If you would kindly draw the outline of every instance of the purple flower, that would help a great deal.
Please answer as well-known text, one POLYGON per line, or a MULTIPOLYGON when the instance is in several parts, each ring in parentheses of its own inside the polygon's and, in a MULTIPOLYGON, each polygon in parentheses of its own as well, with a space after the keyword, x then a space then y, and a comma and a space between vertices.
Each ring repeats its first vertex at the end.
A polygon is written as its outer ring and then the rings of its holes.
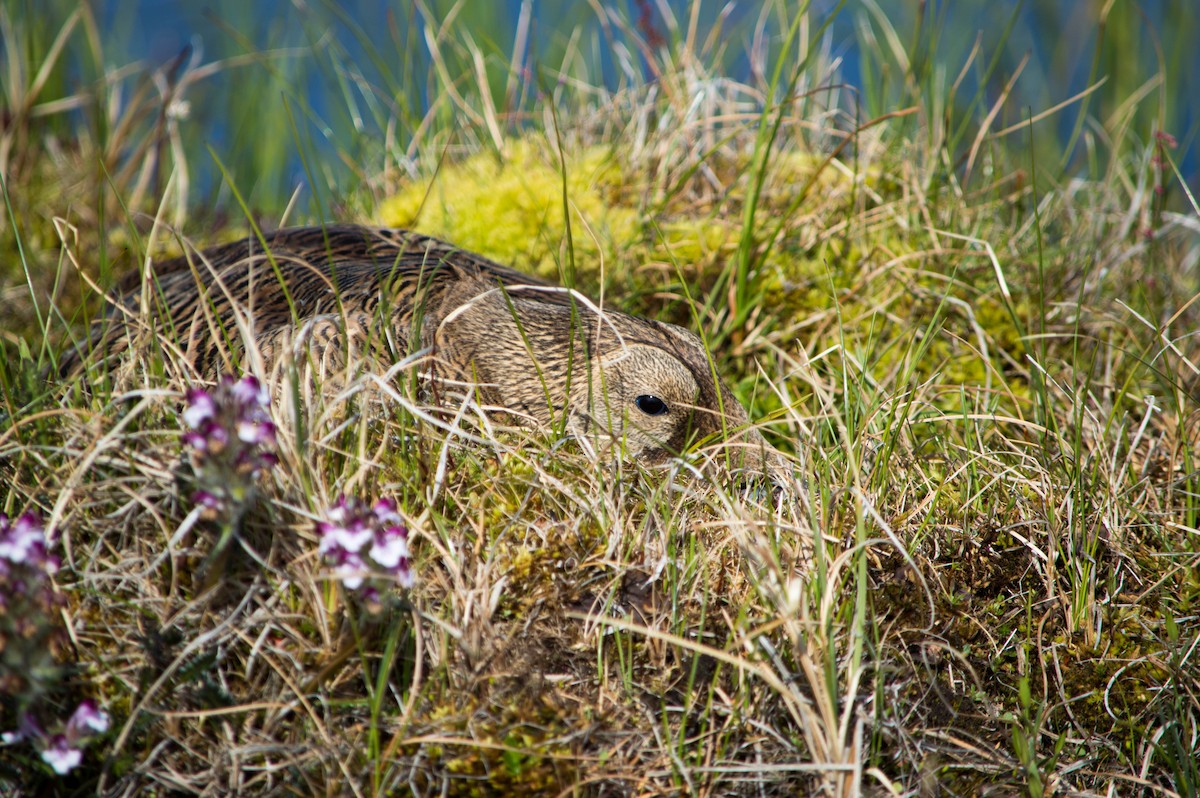
POLYGON ((396 567, 390 570, 390 575, 402 588, 411 589, 415 582, 415 578, 412 572, 408 558, 404 557, 399 560, 396 567))
POLYGON ((209 421, 205 426, 205 433, 208 437, 210 447, 215 446, 218 450, 228 443, 230 439, 229 431, 225 427, 209 421))
POLYGON ((18 715, 18 727, 17 731, 6 732, 0 735, 0 740, 5 744, 14 744, 26 740, 36 740, 45 738, 45 733, 32 714, 26 711, 18 715))
POLYGON ((265 444, 273 445, 275 441, 275 426, 270 422, 243 420, 238 422, 237 429, 237 438, 244 443, 255 445, 265 444))
POLYGON ((59 775, 64 775, 79 765, 82 761, 82 750, 71 746, 64 735, 55 735, 41 752, 42 759, 59 775))
POLYGON ((397 506, 394 500, 387 498, 383 498, 376 502, 372 509, 377 520, 382 524, 400 524, 402 520, 397 511, 397 506))
POLYGON ((249 500, 253 493, 254 483, 263 472, 273 467, 278 461, 273 451, 277 430, 270 416, 270 393, 256 377, 246 376, 238 379, 226 374, 214 390, 190 389, 186 395, 187 404, 182 415, 187 430, 180 437, 189 449, 198 489, 193 495, 193 501, 205 508, 205 516, 214 519, 224 512, 249 500))
MULTIPOLYGON (((12 522, 7 515, 0 513, 0 654, 0 684, 14 695, 36 695, 45 691, 58 677, 45 667, 55 646, 65 637, 59 613, 66 600, 50 578, 59 568, 59 559, 48 552, 50 535, 35 512, 26 512, 12 522)), ((27 736, 36 730, 30 718, 23 718, 19 731, 6 736, 6 742, 27 736)))
POLYGON ((248 375, 235 382, 231 376, 226 376, 222 382, 223 386, 227 386, 233 397, 244 406, 253 407, 253 406, 264 407, 268 406, 270 400, 269 393, 257 378, 252 375, 248 375))
POLYGON ((197 429, 205 422, 210 420, 216 415, 217 409, 214 399, 208 392, 202 389, 191 388, 187 392, 185 397, 188 404, 183 413, 183 421, 192 429, 197 429))
POLYGON ((337 524, 344 524, 351 512, 351 507, 350 503, 344 495, 340 495, 332 507, 325 513, 328 520, 337 524))
MULTIPOLYGON (((0 513, 0 562, 7 561, 16 566, 27 566, 39 572, 39 576, 50 575, 57 571, 58 559, 48 554, 48 535, 38 515, 32 512, 27 512, 18 517, 15 523, 10 524, 10 519, 6 514, 0 513)), ((9 572, 6 565, 5 573, 9 572)))
POLYGON ((224 504, 220 498, 211 492, 203 490, 198 490, 192 494, 191 499, 194 504, 206 508, 215 512, 223 509, 224 504))
POLYGON ((368 582, 369 578, 382 578, 405 587, 412 587, 413 579, 409 562, 408 532, 393 500, 381 499, 369 508, 357 499, 340 496, 317 525, 320 552, 333 567, 333 575, 349 589, 359 591, 361 597, 370 605, 378 605, 378 589, 368 582))
POLYGON ((373 536, 373 531, 363 518, 351 517, 347 523, 345 512, 337 514, 342 518, 340 523, 336 521, 318 522, 318 531, 321 536, 320 549, 322 554, 334 553, 340 550, 352 552, 357 554, 361 549, 373 536))
POLYGON ((335 552, 334 576, 342 581, 347 588, 355 590, 362 586, 364 578, 370 573, 366 563, 358 553, 345 550, 335 552))
POLYGON ((208 451, 208 437, 197 431, 185 432, 182 436, 184 443, 197 451, 202 453, 208 451))
POLYGON ((36 547, 44 544, 44 535, 35 515, 27 513, 19 517, 15 524, 10 524, 8 516, 0 513, 0 558, 19 564, 25 562, 36 554, 36 547))
POLYGON ((13 744, 28 740, 39 750, 41 758, 59 775, 64 775, 82 763, 83 749, 91 738, 108 730, 111 718, 93 701, 85 700, 77 707, 61 733, 51 735, 46 732, 29 711, 21 713, 18 731, 5 733, 0 738, 4 744, 13 744))
POLYGON ((106 732, 110 724, 110 718, 94 701, 87 699, 80 703, 68 722, 66 733, 69 738, 75 740, 85 739, 90 736, 106 732))
POLYGON ((402 526, 391 526, 374 532, 374 544, 369 552, 370 558, 386 569, 394 569, 398 567, 401 561, 407 559, 409 552, 407 541, 407 529, 402 526))

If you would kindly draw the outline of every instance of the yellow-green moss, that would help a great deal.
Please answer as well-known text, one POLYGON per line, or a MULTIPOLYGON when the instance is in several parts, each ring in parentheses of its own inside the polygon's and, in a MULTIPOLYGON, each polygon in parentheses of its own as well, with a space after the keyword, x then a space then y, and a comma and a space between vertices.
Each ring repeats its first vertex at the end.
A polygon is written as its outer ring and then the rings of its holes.
POLYGON ((657 258, 669 262, 687 263, 705 261, 715 255, 732 253, 737 246, 739 231, 735 225, 704 219, 679 219, 661 224, 658 229, 660 234, 659 245, 655 247, 657 258))
MULTIPOLYGON (((382 203, 378 215, 383 224, 412 228, 453 241, 457 245, 545 276, 554 276, 563 257, 567 229, 564 211, 563 169, 549 147, 532 140, 513 141, 503 159, 492 152, 476 154, 459 163, 446 164, 433 179, 416 180, 382 203)), ((566 166, 566 193, 577 256, 610 255, 632 243, 639 234, 636 210, 614 202, 616 189, 622 184, 622 172, 606 148, 592 147, 568 159, 566 166)))
MULTIPOLYGON (((769 178, 780 186, 792 185, 800 187, 806 184, 827 159, 825 155, 797 149, 778 153, 771 159, 769 178)), ((831 163, 817 174, 810 192, 828 195, 835 192, 848 192, 853 188, 854 176, 831 163)), ((859 175, 869 187, 879 184, 883 175, 883 169, 877 164, 871 164, 859 175)))

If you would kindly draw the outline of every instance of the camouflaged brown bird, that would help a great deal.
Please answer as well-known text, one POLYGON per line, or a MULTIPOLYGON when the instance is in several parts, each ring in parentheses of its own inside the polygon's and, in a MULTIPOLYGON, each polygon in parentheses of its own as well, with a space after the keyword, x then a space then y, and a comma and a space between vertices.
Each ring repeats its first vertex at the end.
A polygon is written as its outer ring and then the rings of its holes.
MULTIPOLYGON (((481 403, 505 409, 521 423, 547 427, 566 416, 566 430, 604 446, 621 440, 628 455, 649 463, 661 462, 699 440, 725 440, 745 468, 785 473, 784 459, 748 426, 747 412, 715 374, 701 339, 680 327, 600 308, 585 298, 430 237, 400 230, 348 225, 285 229, 155 264, 153 280, 142 293, 125 294, 108 326, 89 343, 101 362, 128 346, 130 337, 147 328, 180 350, 200 373, 211 376, 230 367, 229 357, 251 336, 266 365, 291 357, 331 374, 367 351, 389 364, 429 346, 430 372, 440 383, 474 385, 481 403)), ((66 373, 82 364, 77 353, 61 364, 66 373)))

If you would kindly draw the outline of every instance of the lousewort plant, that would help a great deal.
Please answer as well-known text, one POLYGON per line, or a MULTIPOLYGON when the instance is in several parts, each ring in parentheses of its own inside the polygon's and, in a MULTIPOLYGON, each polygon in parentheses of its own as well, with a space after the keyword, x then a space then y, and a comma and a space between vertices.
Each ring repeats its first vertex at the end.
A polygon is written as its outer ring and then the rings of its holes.
POLYGON ((52 734, 46 731, 37 721, 31 712, 21 712, 18 730, 0 735, 0 741, 7 745, 28 741, 38 750, 42 759, 56 774, 63 775, 82 763, 83 749, 94 737, 108 730, 110 723, 109 717, 93 700, 83 700, 59 732, 52 734))
POLYGON ((11 523, 7 515, 0 513, 0 695, 24 696, 31 702, 37 699, 59 675, 54 660, 54 650, 63 640, 64 634, 58 620, 58 612, 65 601, 50 579, 59 567, 58 558, 49 553, 50 538, 37 514, 28 511, 11 523))
POLYGON ((63 675, 55 661, 54 650, 66 637, 58 619, 58 611, 66 602, 49 578, 58 570, 60 560, 49 552, 52 537, 37 514, 28 511, 11 523, 7 515, 0 513, 0 696, 7 696, 5 709, 17 711, 18 729, 0 735, 0 742, 10 746, 26 741, 32 743, 46 763, 59 775, 67 773, 82 761, 82 749, 89 739, 107 730, 109 717, 91 700, 82 702, 59 732, 50 735, 38 722, 34 713, 44 696, 63 675))
POLYGON ((212 391, 194 388, 187 392, 183 420, 187 428, 182 439, 189 448, 197 488, 191 497, 194 503, 203 508, 203 515, 210 520, 235 517, 250 503, 258 477, 278 462, 274 452, 276 429, 269 412, 270 398, 266 389, 254 375, 239 379, 226 375, 212 391))
POLYGON ((357 592, 369 604, 377 605, 380 600, 379 586, 412 587, 413 581, 409 558, 408 533, 397 511, 396 503, 389 499, 381 499, 370 507, 357 499, 341 496, 317 525, 320 541, 320 552, 333 568, 333 578, 339 579, 347 589, 357 592))

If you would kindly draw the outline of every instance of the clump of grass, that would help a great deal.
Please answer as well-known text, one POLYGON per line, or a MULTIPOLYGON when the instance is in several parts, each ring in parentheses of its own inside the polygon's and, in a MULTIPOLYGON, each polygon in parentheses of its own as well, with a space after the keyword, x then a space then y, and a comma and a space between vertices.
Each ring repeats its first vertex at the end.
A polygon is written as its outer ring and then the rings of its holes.
MULTIPOLYGON (((882 12, 864 18, 860 35, 888 43, 863 58, 872 121, 856 116, 819 32, 825 20, 772 3, 745 35, 752 72, 737 82, 724 71, 740 37, 688 18, 604 11, 548 60, 423 7, 394 42, 432 66, 430 85, 392 73, 367 31, 351 27, 373 67, 356 66, 339 38, 312 58, 337 79, 346 117, 394 131, 374 143, 335 141, 362 181, 313 207, 363 208, 363 218, 411 221, 460 245, 603 289, 606 302, 692 326, 712 341, 714 364, 782 449, 793 452, 803 492, 781 503, 704 478, 682 461, 665 470, 594 461, 555 435, 502 428, 467 402, 446 415, 421 393, 417 364, 367 360, 324 379, 286 361, 257 376, 274 399, 276 465, 255 480, 218 585, 191 578, 220 545, 196 523, 179 419, 187 391, 203 388, 175 346, 135 345, 111 362, 93 362, 88 391, 49 370, 100 297, 73 287, 79 262, 85 284, 107 289, 122 246, 134 265, 194 223, 180 186, 195 151, 177 151, 156 192, 137 168, 111 169, 155 140, 151 121, 175 93, 123 105, 101 148, 84 138, 66 164, 104 165, 75 192, 55 195, 45 136, 13 135, 6 175, 6 250, 21 267, 3 288, 21 306, 0 341, 0 511, 39 504, 64 534, 59 582, 73 646, 56 655, 109 708, 115 723, 71 777, 83 791, 327 792, 1196 792, 1197 208, 1175 178, 1172 140, 1136 128, 1136 105, 1079 127, 1109 147, 1085 177, 999 133, 1007 92, 962 102, 967 84, 946 79, 984 64, 980 85, 994 85, 986 52, 948 70, 936 65, 944 30, 923 19, 909 46, 882 12), (337 496, 394 497, 414 581, 385 600, 357 597, 334 583, 319 538, 337 496), (588 55, 588 30, 619 56, 610 81, 588 55)), ((299 105, 293 137, 312 186, 321 167, 303 120, 320 120, 315 105, 299 105)), ((95 29, 84 9, 34 40, 95 29)), ((250 209, 204 241, 260 221, 250 209)), ((110 74, 78 108, 127 79, 110 74)), ((60 105, 19 117, 28 132, 60 105)), ((54 48, 43 50, 47 74, 59 74, 54 48)))

